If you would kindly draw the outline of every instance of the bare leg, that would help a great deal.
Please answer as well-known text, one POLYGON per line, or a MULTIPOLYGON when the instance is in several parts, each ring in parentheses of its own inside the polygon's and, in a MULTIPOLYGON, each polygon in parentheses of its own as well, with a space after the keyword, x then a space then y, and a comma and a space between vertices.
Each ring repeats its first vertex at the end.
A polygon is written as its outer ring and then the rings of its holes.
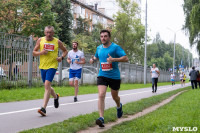
POLYGON ((111 93, 112 97, 116 104, 119 109, 120 106, 120 97, 118 95, 119 90, 115 90, 111 89, 111 93))
POLYGON ((98 95, 99 93, 98 106, 100 118, 101 117, 105 116, 104 115, 105 102, 105 98, 106 94, 107 86, 102 85, 98 85, 98 95))
POLYGON ((47 80, 46 79, 44 84, 45 88, 44 99, 44 103, 43 106, 45 109, 47 105, 50 98, 51 90, 51 82, 47 80))
POLYGON ((78 93, 78 88, 79 90, 78 85, 78 80, 73 81, 76 83, 74 83, 75 93, 75 97, 77 97, 78 93))

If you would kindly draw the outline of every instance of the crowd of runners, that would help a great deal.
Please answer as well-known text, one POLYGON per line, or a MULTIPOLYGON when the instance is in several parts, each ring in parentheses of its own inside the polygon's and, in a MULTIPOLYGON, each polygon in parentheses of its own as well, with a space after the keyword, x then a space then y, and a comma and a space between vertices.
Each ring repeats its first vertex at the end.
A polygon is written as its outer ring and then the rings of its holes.
MULTIPOLYGON (((44 94, 44 98, 43 105, 38 111, 42 116, 46 116, 46 108, 51 94, 54 98, 54 107, 57 108, 59 107, 59 94, 55 92, 51 85, 53 79, 56 72, 58 66, 58 62, 61 62, 67 55, 67 61, 70 65, 69 74, 69 85, 73 87, 75 91, 74 96, 74 102, 78 102, 79 80, 81 77, 82 67, 85 62, 84 53, 78 49, 78 42, 72 42, 72 50, 68 51, 60 40, 54 37, 54 26, 46 26, 44 30, 45 36, 38 39, 35 47, 33 51, 33 56, 40 56, 40 63, 39 67, 41 71, 41 75, 45 90, 44 94), (62 49, 62 56, 58 57, 58 49, 62 49)), ((111 88, 111 93, 112 97, 116 104, 116 114, 118 118, 121 118, 123 114, 122 105, 120 101, 119 92, 121 81, 120 76, 120 72, 118 66, 118 62, 128 62, 128 59, 124 50, 118 45, 111 41, 111 34, 109 30, 101 30, 100 35, 101 44, 97 47, 95 55, 88 61, 92 64, 97 61, 101 62, 100 63, 100 67, 97 79, 98 95, 98 102, 99 118, 96 119, 96 124, 100 127, 104 127, 104 117, 105 99, 107 88, 111 88)), ((152 92, 155 93, 157 92, 157 84, 160 74, 159 70, 154 63, 150 71, 152 79, 152 92)), ((184 73, 180 74, 181 85, 184 86, 186 77, 184 73)), ((175 75, 172 73, 170 77, 172 82, 172 86, 175 85, 175 75)), ((194 82, 194 83, 196 87, 196 82, 194 82)))

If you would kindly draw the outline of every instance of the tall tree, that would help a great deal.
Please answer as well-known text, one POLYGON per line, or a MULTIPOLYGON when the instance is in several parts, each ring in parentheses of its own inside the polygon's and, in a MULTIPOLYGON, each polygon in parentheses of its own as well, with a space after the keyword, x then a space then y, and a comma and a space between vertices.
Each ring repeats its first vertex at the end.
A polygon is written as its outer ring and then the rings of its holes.
POLYGON ((49 1, 50 0, 7 0, 5 1, 1 1, 0 8, 0 31, 2 31, 10 33, 27 35, 28 36, 32 34, 36 36, 43 36, 43 30, 46 25, 53 25, 57 30, 57 25, 55 21, 56 14, 52 12, 51 11, 51 5, 49 1))
POLYGON ((192 46, 193 44, 197 44, 197 49, 200 55, 200 14, 199 16, 200 12, 200 1, 198 0, 184 0, 183 9, 186 17, 185 18, 185 25, 184 27, 187 32, 188 30, 190 43, 192 46))
POLYGON ((143 50, 145 27, 141 24, 140 13, 140 9, 139 9, 137 4, 134 2, 130 0, 117 0, 119 4, 119 6, 123 9, 119 11, 115 17, 114 15, 115 21, 115 25, 113 29, 112 30, 113 41, 122 46, 126 52, 127 56, 129 57, 129 61, 132 63, 135 63, 143 60, 143 50))
POLYGON ((59 29, 60 27, 60 29, 57 35, 58 35, 59 39, 65 43, 65 44, 70 45, 71 43, 72 35, 71 37, 72 29, 72 22, 73 18, 72 16, 71 9, 70 0, 56 0, 52 1, 52 11, 57 13, 58 16, 57 17, 56 22, 60 24, 59 29))

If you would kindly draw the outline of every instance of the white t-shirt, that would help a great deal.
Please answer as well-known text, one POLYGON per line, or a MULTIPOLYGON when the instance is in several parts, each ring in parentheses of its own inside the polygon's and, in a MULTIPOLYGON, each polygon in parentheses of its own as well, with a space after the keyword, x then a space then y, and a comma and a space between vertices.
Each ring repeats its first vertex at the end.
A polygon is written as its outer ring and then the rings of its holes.
POLYGON ((76 52, 75 52, 72 50, 71 49, 68 53, 68 58, 72 59, 71 60, 70 69, 76 70, 82 68, 82 64, 76 64, 75 61, 76 59, 79 63, 81 60, 81 59, 85 58, 84 55, 84 53, 83 52, 79 50, 76 52))
POLYGON ((155 71, 159 71, 159 69, 157 68, 154 69, 153 67, 151 70, 152 74, 152 78, 158 78, 159 74, 155 71))
POLYGON ((175 79, 175 75, 173 74, 172 73, 170 77, 172 78, 170 79, 175 79))
POLYGON ((183 79, 184 77, 184 75, 180 74, 180 79, 183 79))

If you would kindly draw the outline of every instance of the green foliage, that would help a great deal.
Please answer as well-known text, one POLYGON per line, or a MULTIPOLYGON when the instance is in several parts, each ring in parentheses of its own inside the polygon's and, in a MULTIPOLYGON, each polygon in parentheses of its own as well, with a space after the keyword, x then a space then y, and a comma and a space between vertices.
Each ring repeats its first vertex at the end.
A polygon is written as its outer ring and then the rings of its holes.
POLYGON ((119 45, 124 49, 126 53, 129 58, 129 60, 131 63, 135 63, 143 60, 143 46, 145 29, 143 25, 141 23, 140 15, 140 11, 137 4, 134 2, 129 1, 131 0, 117 0, 119 4, 119 5, 122 9, 121 11, 117 12, 117 15, 113 17, 115 17, 115 25, 112 29, 112 35, 113 41, 119 45))
POLYGON ((21 34, 28 36, 32 34, 36 36, 43 36, 43 31, 45 26, 50 25, 54 26, 56 30, 57 28, 57 24, 55 21, 56 14, 52 12, 51 11, 51 5, 49 1, 50 0, 22 0, 24 1, 18 0, 9 0, 1 2, 0 7, 0 31, 3 31, 8 33, 21 34))
POLYGON ((89 30, 88 32, 89 26, 89 24, 90 20, 84 19, 79 16, 79 18, 77 18, 76 23, 77 23, 77 27, 73 29, 73 30, 75 34, 81 34, 79 33, 83 34, 84 32, 85 35, 89 35, 89 30))
MULTIPOLYGON (((153 44, 148 45, 147 48, 147 65, 150 66, 155 63, 159 68, 167 70, 170 68, 173 68, 173 64, 174 50, 174 45, 173 43, 167 44, 163 41, 161 39, 159 35, 160 34, 157 34, 155 39, 153 40, 153 44)), ((184 67, 189 67, 189 59, 191 64, 192 62, 192 53, 188 52, 190 51, 184 48, 184 47, 179 44, 175 44, 175 66, 177 66, 181 64, 181 61, 183 66, 184 64, 184 67)))
POLYGON ((197 43, 197 49, 199 52, 200 54, 200 41, 199 37, 200 31, 200 2, 199 0, 184 0, 183 8, 185 15, 185 23, 184 27, 187 32, 188 30, 190 43, 192 45, 196 43, 197 43))
POLYGON ((51 10, 56 13, 57 13, 57 15, 56 22, 60 24, 59 27, 60 31, 59 29, 57 36, 58 34, 59 39, 63 42, 68 45, 72 45, 71 44, 72 35, 71 37, 72 28, 71 30, 72 24, 72 22, 73 18, 71 12, 71 7, 70 0, 54 0, 56 1, 52 1, 52 8, 51 10))

